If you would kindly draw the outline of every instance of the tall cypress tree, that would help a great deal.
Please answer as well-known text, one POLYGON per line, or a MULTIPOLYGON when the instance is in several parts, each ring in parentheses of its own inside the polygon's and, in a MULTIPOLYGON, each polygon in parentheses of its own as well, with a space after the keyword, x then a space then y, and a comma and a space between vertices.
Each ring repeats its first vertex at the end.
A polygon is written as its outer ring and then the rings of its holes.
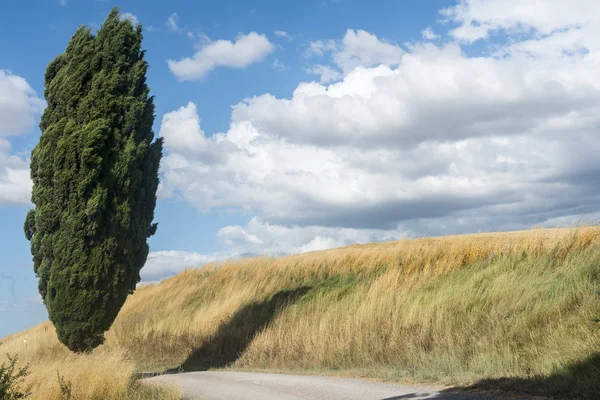
POLYGON ((45 96, 47 105, 40 122, 41 136, 31 155, 32 201, 36 207, 28 213, 24 227, 26 237, 30 240, 35 272, 39 279, 39 290, 61 342, 74 352, 88 351, 103 343, 105 331, 109 329, 129 294, 133 293, 148 254, 147 238, 155 233, 157 225, 153 223, 160 160, 162 156, 162 140, 153 140, 154 103, 146 83, 147 63, 141 48, 142 27, 122 18, 115 7, 95 36, 88 28, 80 27, 69 42, 65 52, 49 63, 45 75, 45 96))

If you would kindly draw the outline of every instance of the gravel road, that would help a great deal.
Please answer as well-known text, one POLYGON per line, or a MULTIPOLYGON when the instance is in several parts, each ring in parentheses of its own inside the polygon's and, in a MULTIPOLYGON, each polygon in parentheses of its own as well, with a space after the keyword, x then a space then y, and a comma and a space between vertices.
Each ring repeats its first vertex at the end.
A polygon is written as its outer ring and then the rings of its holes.
POLYGON ((144 379, 144 381, 154 383, 164 383, 179 386, 187 399, 218 400, 401 400, 408 399, 412 400, 425 399, 454 400, 485 400, 481 396, 445 393, 429 388, 396 384, 389 384, 360 380, 331 377, 288 375, 263 373, 211 371, 161 375, 144 379))

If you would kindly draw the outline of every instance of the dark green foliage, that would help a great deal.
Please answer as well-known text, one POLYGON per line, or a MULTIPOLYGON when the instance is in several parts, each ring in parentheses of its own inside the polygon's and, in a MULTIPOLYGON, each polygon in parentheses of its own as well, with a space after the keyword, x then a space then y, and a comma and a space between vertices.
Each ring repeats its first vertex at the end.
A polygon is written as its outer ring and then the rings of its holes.
POLYGON ((28 397, 28 394, 21 392, 17 387, 22 383, 24 379, 29 373, 27 367, 19 368, 16 365, 18 360, 18 356, 12 356, 8 355, 8 363, 3 363, 0 367, 0 400, 13 400, 22 399, 28 397))
POLYGON ((148 254, 147 238, 155 233, 156 225, 153 221, 158 183, 158 170, 162 152, 162 140, 153 141, 154 104, 145 77, 148 66, 141 49, 142 26, 133 27, 129 20, 121 19, 118 10, 114 9, 95 36, 86 27, 80 27, 70 41, 65 52, 57 57, 48 65, 45 76, 45 96, 48 104, 40 121, 41 137, 31 156, 32 198, 35 208, 27 216, 24 227, 26 237, 30 239, 35 272, 39 279, 39 290, 60 339, 70 350, 78 352, 91 350, 103 342, 105 332, 112 324, 128 295, 134 291, 148 254))

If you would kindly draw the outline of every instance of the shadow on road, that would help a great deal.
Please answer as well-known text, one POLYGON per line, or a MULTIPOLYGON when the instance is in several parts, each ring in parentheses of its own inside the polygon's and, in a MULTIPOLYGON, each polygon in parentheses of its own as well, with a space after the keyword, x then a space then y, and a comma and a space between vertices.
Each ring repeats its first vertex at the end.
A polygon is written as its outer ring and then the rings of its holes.
POLYGON ((585 360, 571 364, 549 376, 543 377, 533 376, 529 378, 510 378, 488 379, 478 382, 471 388, 487 390, 516 391, 533 395, 541 395, 552 396, 562 399, 568 398, 581 399, 600 399, 600 353, 590 356, 585 360))
POLYGON ((194 351, 180 367, 166 372, 177 372, 202 371, 214 368, 223 368, 236 361, 249 345, 255 336, 261 332, 275 317, 281 310, 293 303, 300 297, 308 292, 310 288, 305 286, 297 289, 282 291, 261 302, 254 302, 246 305, 236 312, 232 318, 220 326, 215 334, 200 347, 194 351))
POLYGON ((542 396, 550 398, 561 399, 595 400, 600 399, 600 352, 582 361, 571 364, 549 376, 532 376, 528 378, 516 377, 511 377, 482 380, 470 386, 453 388, 441 393, 466 393, 509 394, 511 399, 518 398, 526 399, 535 396, 542 396))
POLYGON ((443 400, 474 399, 480 400, 485 399, 527 399, 540 398, 590 400, 600 400, 600 353, 591 356, 582 361, 571 364, 549 376, 532 376, 528 378, 512 377, 482 380, 472 385, 463 387, 454 387, 432 395, 427 393, 414 393, 385 398, 380 400, 429 399, 443 400))

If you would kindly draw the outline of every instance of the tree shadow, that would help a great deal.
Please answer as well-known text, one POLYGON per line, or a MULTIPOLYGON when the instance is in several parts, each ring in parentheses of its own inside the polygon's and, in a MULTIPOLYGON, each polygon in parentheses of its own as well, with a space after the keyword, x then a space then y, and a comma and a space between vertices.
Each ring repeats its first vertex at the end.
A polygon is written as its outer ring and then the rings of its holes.
POLYGON ((169 370, 166 373, 197 371, 202 371, 214 368, 223 368, 235 362, 251 343, 255 336, 265 329, 281 310, 292 304, 309 291, 310 287, 304 286, 296 289, 281 291, 261 302, 252 302, 242 307, 226 322, 219 327, 214 335, 193 351, 191 355, 177 368, 169 370))
POLYGON ((492 394, 511 394, 549 397, 559 399, 578 399, 585 400, 600 399, 600 352, 582 361, 573 363, 548 376, 532 376, 527 378, 519 377, 511 377, 491 379, 485 379, 467 387, 448 389, 445 393, 459 393, 480 392, 492 394))

